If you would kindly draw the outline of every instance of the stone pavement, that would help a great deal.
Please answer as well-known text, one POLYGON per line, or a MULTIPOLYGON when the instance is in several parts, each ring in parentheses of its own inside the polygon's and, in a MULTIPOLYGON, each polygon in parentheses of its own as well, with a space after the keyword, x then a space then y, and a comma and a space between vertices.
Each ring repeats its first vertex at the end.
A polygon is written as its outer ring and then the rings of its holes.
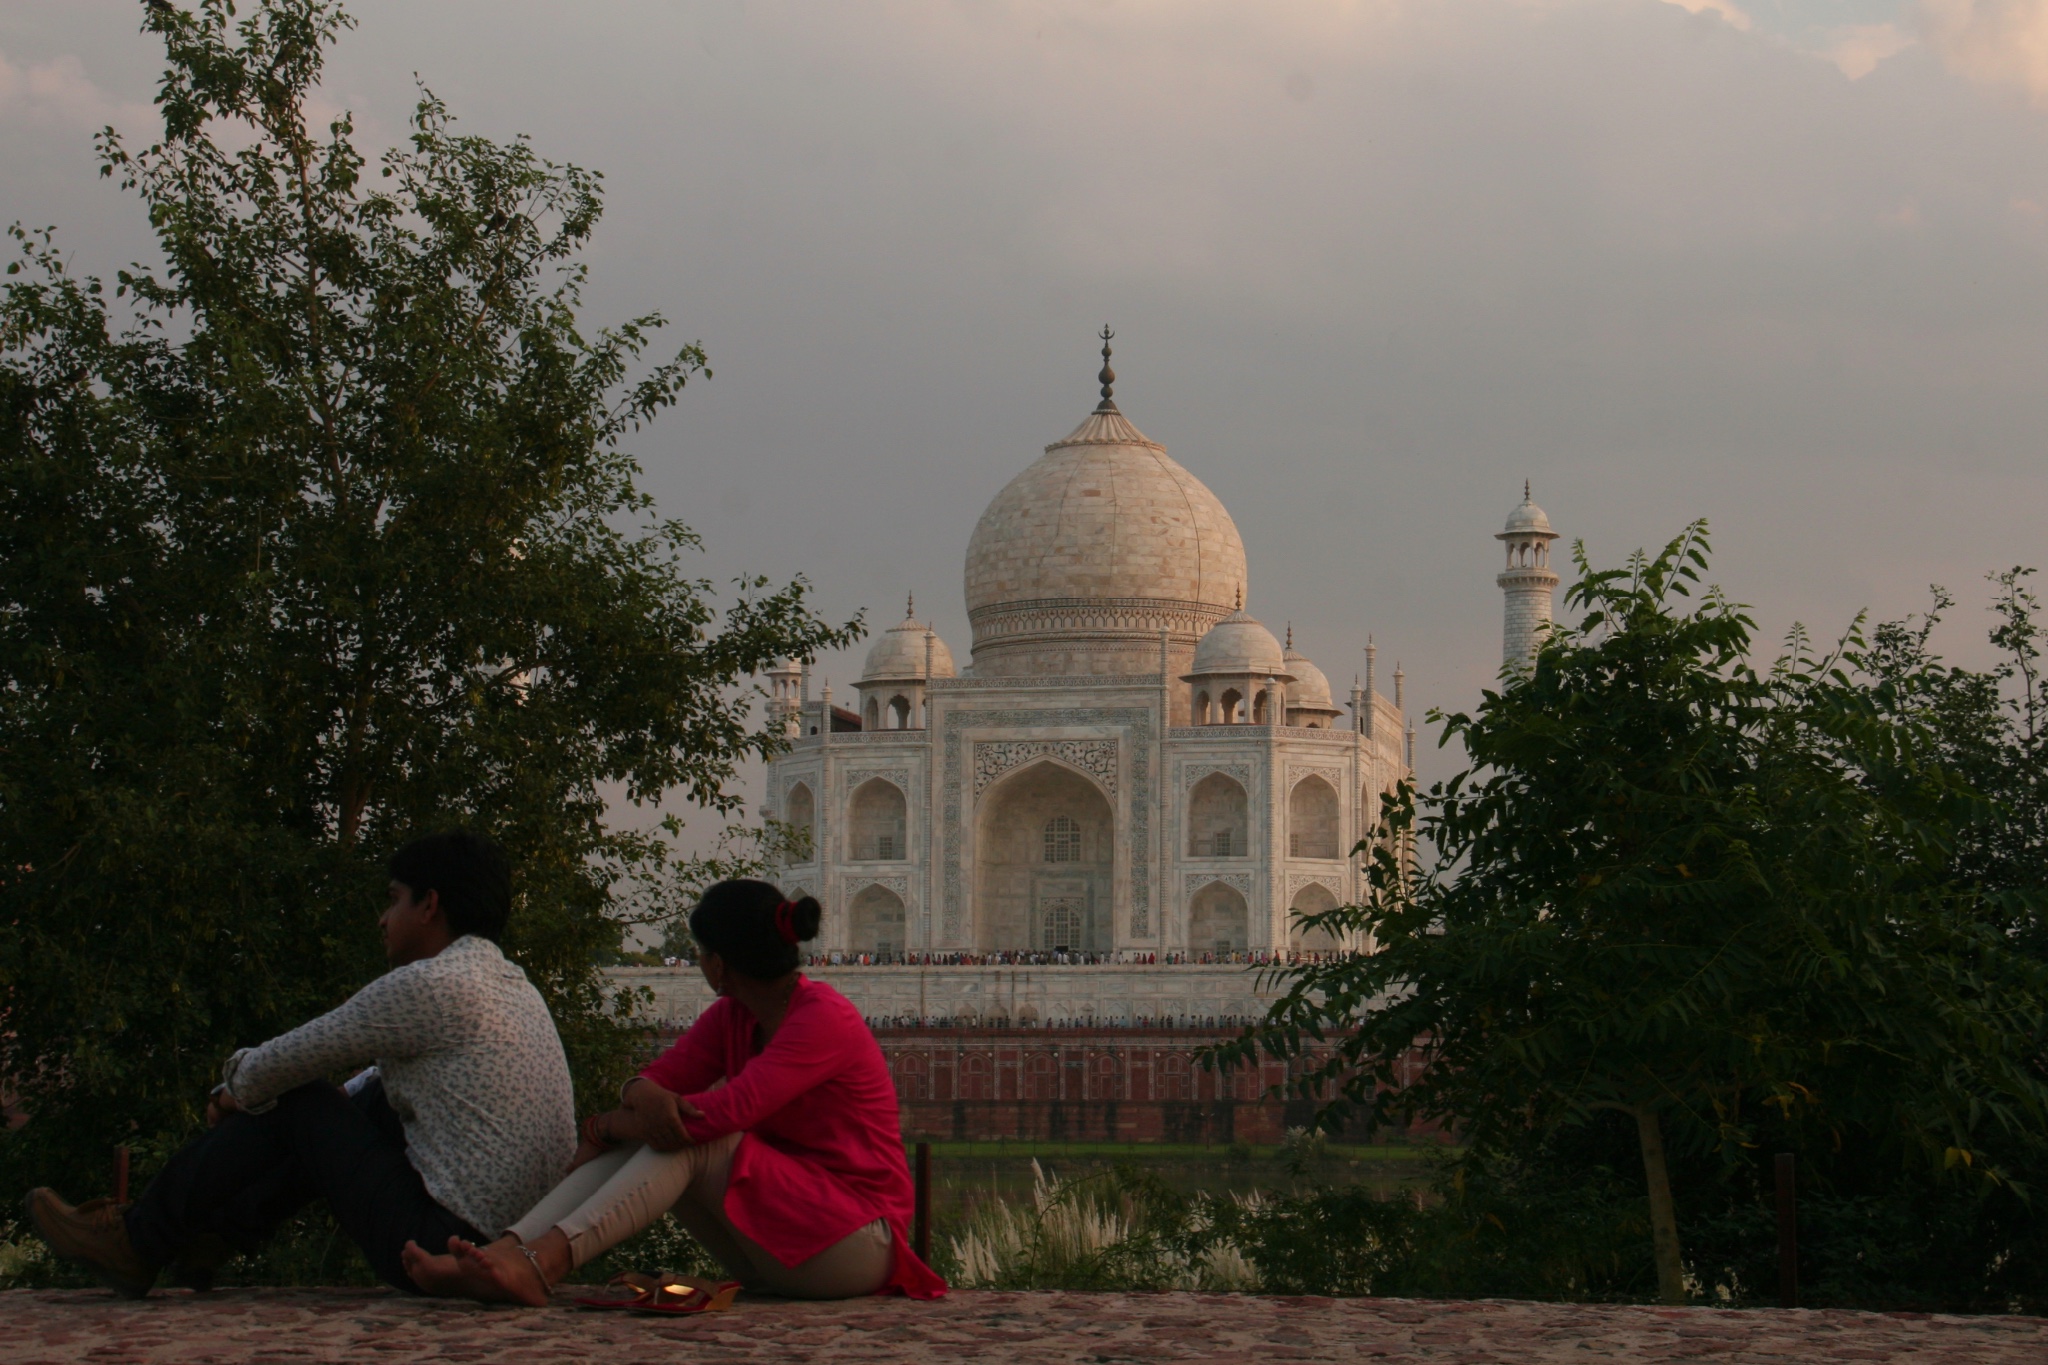
POLYGON ((2048 1319, 1559 1305, 1500 1301, 1452 1302, 1170 1294, 958 1293, 936 1304, 883 1299, 821 1304, 744 1299, 729 1313, 672 1319, 573 1310, 482 1308, 359 1290, 227 1290, 204 1296, 168 1291, 136 1304, 95 1291, 0 1292, 0 1365, 87 1361, 109 1365, 202 1362, 463 1361, 494 1362, 886 1362, 890 1365, 967 1361, 1028 1365, 1182 1362, 1506 1362, 1667 1361, 1972 1363, 2048 1361, 2048 1319))

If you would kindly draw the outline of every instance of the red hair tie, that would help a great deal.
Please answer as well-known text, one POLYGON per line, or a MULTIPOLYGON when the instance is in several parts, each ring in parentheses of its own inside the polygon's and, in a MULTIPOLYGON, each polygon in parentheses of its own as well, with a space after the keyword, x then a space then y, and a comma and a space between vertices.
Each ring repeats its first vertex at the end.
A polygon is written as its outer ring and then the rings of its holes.
POLYGON ((794 946, 800 941, 793 919, 796 906, 794 902, 784 900, 779 902, 774 912, 774 924, 779 937, 786 943, 794 946))

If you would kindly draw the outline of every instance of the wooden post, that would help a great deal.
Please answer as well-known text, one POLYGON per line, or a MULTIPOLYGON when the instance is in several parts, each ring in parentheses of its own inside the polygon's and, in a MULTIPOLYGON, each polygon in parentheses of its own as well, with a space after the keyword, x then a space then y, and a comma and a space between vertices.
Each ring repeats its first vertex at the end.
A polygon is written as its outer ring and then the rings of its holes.
POLYGON ((114 1203, 125 1204, 129 1202, 130 1171, 130 1147, 123 1145, 114 1148, 114 1203))
POLYGON ((1798 1304, 1797 1225, 1794 1153, 1780 1153, 1775 1159, 1776 1196, 1779 1260, 1779 1303, 1781 1308, 1796 1308, 1798 1304))
POLYGON ((920 1260, 929 1261, 930 1249, 930 1144, 924 1140, 915 1144, 913 1250, 920 1260))

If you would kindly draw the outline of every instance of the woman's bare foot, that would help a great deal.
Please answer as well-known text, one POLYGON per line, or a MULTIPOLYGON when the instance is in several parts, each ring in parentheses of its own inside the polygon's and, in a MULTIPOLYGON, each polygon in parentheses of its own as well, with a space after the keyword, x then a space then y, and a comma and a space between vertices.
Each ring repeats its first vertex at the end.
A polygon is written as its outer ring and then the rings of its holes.
POLYGON ((466 1296, 469 1292, 457 1259, 451 1254, 429 1254, 414 1241, 408 1241, 401 1253, 401 1264, 405 1273, 422 1293, 432 1296, 447 1297, 466 1296))
POLYGON ((524 1254, 517 1239, 508 1236, 482 1248, 461 1238, 450 1237, 447 1255, 432 1255, 410 1242, 402 1254, 402 1264, 408 1275, 423 1292, 434 1296, 471 1298, 483 1302, 498 1302, 540 1307, 549 1303, 549 1289, 539 1269, 524 1254))

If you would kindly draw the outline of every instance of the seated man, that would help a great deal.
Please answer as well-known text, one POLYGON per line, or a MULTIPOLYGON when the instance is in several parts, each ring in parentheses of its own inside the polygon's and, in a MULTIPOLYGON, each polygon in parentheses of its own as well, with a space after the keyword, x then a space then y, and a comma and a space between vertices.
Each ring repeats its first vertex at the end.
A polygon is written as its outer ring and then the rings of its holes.
POLYGON ((497 947, 510 913, 509 867, 503 851, 486 839, 460 832, 428 836, 397 851, 389 865, 389 903, 380 920, 390 970, 328 1014, 228 1059, 207 1112, 211 1130, 179 1150, 134 1205, 118 1208, 103 1200, 73 1208, 46 1188, 30 1192, 27 1211, 46 1243, 61 1257, 87 1265, 118 1293, 145 1295, 163 1269, 207 1244, 254 1253, 290 1214, 322 1197, 382 1280, 417 1293, 399 1258, 409 1242, 442 1247, 451 1236, 489 1241, 518 1219, 558 1182, 577 1145, 571 1082, 559 1036, 540 993, 497 947), (322 1078, 374 1061, 344 1089, 322 1078))

